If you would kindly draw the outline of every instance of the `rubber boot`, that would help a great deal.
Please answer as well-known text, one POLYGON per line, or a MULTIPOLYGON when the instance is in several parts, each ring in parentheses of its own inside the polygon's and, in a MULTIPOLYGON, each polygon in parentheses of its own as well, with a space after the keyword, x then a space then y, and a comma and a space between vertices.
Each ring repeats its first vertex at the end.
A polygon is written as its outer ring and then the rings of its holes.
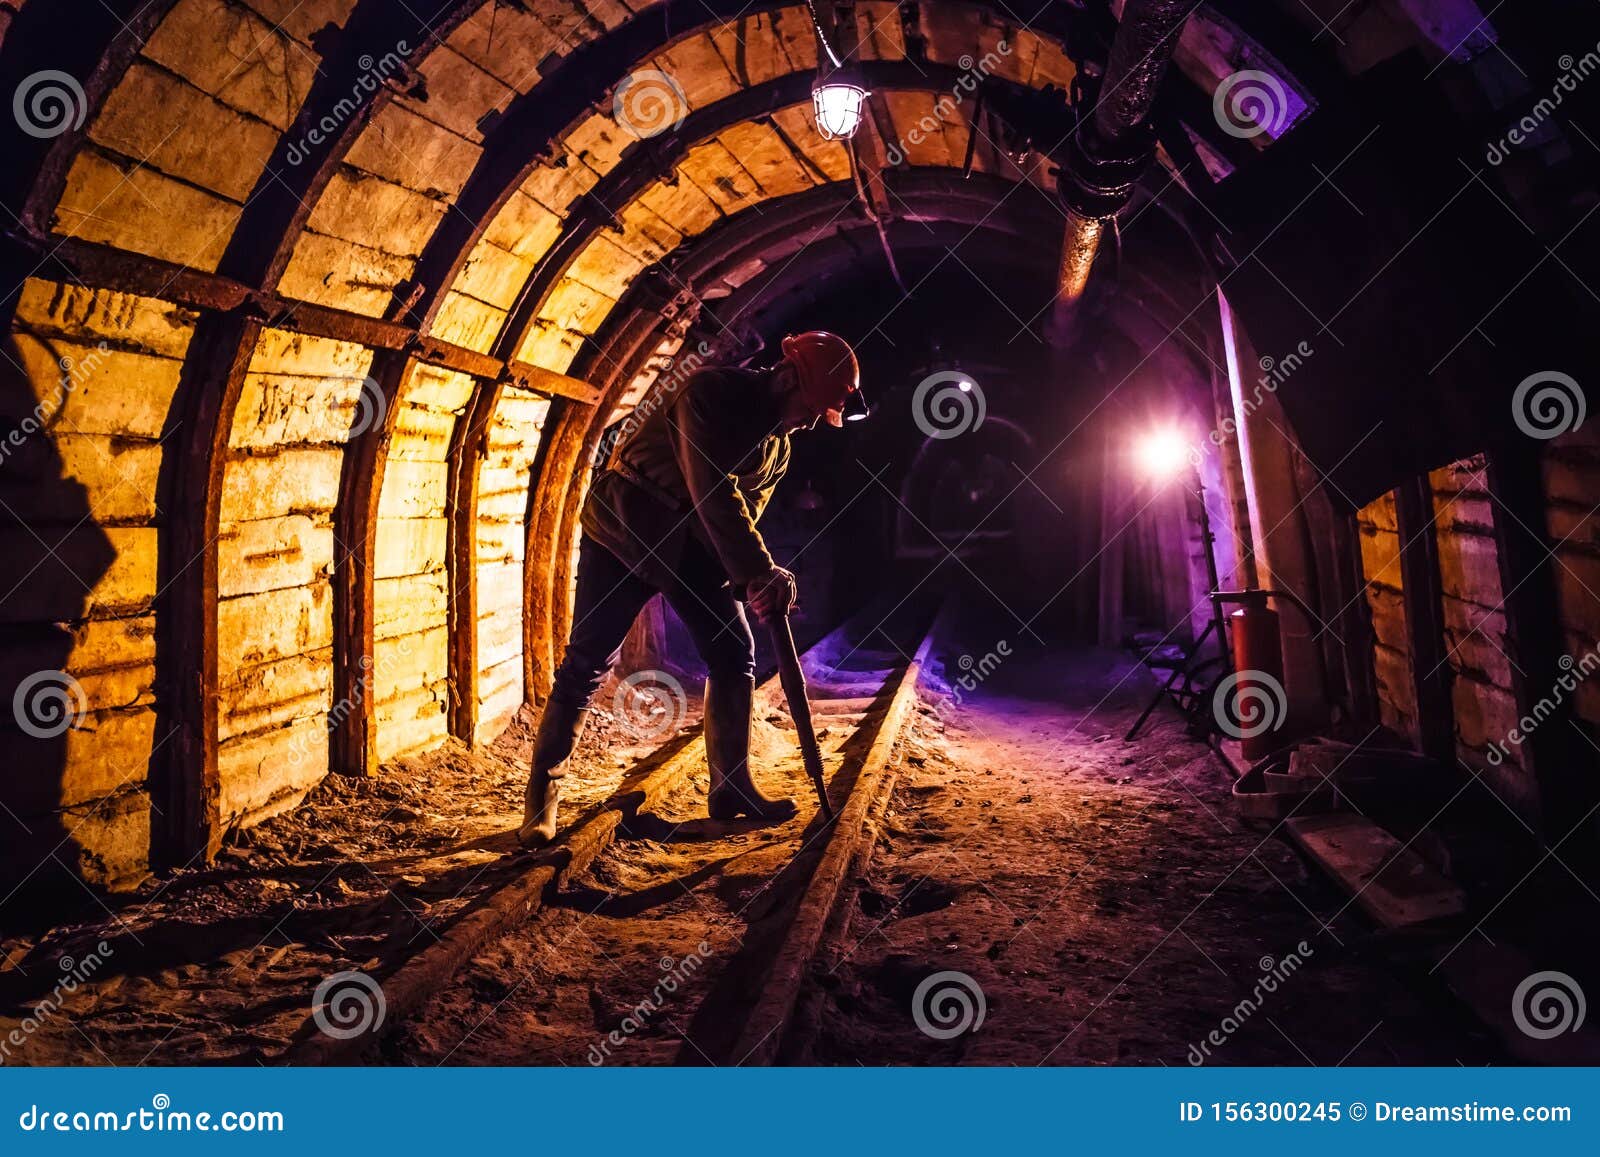
POLYGON ((545 707, 534 744, 530 778, 526 789, 524 820, 518 832, 518 841, 523 847, 536 848, 550 844, 556 834, 560 781, 564 775, 564 765, 580 734, 587 714, 587 708, 574 709, 555 700, 549 700, 545 707))
POLYGON ((754 678, 730 678, 708 678, 705 689, 704 728, 710 780, 708 808, 711 819, 730 820, 742 815, 754 819, 779 822, 792 818, 798 810, 790 799, 767 799, 752 782, 748 762, 754 678))

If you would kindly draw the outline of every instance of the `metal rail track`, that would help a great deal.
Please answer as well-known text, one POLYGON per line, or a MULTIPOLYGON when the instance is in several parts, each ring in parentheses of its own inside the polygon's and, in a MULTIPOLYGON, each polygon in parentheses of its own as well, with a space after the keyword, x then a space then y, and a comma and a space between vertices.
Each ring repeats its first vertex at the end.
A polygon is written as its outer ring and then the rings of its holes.
MULTIPOLYGON (((736 966, 760 974, 760 985, 742 1031, 722 1059, 735 1064, 770 1064, 776 1060, 812 957, 850 869, 868 851, 893 781, 892 751, 915 702, 917 681, 939 622, 920 615, 920 628, 911 639, 893 640, 880 624, 851 646, 859 620, 843 625, 805 649, 812 704, 820 723, 850 725, 853 733, 843 746, 844 759, 829 779, 829 793, 837 818, 830 824, 818 813, 805 828, 785 869, 785 896, 798 890, 791 917, 773 952, 757 951, 736 966), (816 657, 842 653, 832 664, 816 657)), ((330 1036, 314 1016, 308 1018, 281 1059, 289 1065, 342 1065, 371 1060, 388 1038, 423 1009, 485 945, 536 920, 546 904, 612 846, 630 822, 655 810, 686 787, 705 756, 704 735, 698 728, 669 751, 652 756, 624 778, 615 792, 516 877, 488 894, 452 923, 440 938, 381 978, 383 1018, 358 1037, 330 1036)), ((758 697, 775 691, 775 675, 758 687, 758 697)))

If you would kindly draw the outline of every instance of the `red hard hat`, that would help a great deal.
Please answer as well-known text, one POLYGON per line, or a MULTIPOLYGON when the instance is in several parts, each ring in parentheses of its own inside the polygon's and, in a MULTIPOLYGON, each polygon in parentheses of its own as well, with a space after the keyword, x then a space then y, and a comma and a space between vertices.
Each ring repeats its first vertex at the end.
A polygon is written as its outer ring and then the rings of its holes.
POLYGON ((859 390, 859 367, 854 351, 842 337, 827 331, 808 331, 786 337, 781 344, 784 357, 796 370, 801 395, 809 407, 836 427, 842 425, 845 407, 851 395, 859 390))

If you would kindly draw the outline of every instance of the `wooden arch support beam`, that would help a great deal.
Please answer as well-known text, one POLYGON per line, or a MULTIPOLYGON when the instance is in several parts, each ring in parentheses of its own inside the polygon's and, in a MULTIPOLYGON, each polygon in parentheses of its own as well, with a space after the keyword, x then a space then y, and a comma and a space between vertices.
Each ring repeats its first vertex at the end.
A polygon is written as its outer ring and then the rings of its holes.
MULTIPOLYGON (((403 358, 449 365, 480 378, 526 380, 539 374, 504 357, 477 361, 483 355, 418 336, 421 325, 398 325, 302 303, 278 301, 271 296, 320 189, 390 90, 381 85, 295 175, 284 190, 262 189, 243 215, 215 276, 185 270, 182 280, 203 310, 168 418, 173 448, 164 460, 160 485, 163 514, 163 595, 157 616, 162 672, 157 708, 173 729, 151 779, 162 798, 158 807, 174 818, 157 838, 162 862, 182 862, 213 849, 219 837, 216 812, 216 614, 215 551, 224 456, 219 451, 233 425, 233 412, 260 333, 267 325, 340 335, 383 350, 411 348, 403 358), (245 288, 247 298, 232 308, 216 296, 233 293, 231 281, 245 288)), ((394 24, 392 5, 363 0, 339 35, 341 39, 295 126, 318 123, 347 96, 364 48, 406 39, 394 24)), ((149 21, 130 36, 114 30, 103 48, 86 49, 102 79, 84 119, 88 123, 170 5, 158 3, 140 9, 149 21)), ((454 0, 426 5, 438 39, 477 6, 477 0, 454 0)), ((53 206, 61 187, 50 187, 48 166, 35 173, 20 165, 29 206, 53 206)), ((298 134, 290 129, 261 180, 277 182, 283 152, 298 134)), ((15 27, 6 45, 11 63, 34 38, 15 27)), ((339 507, 346 519, 358 519, 359 494, 341 495, 339 507)), ((342 531, 343 540, 359 547, 366 539, 361 527, 352 523, 342 531)), ((352 691, 353 668, 346 666, 336 698, 352 691)), ((441 268, 457 271, 470 248, 466 245, 441 268)), ((431 290, 434 308, 447 285, 442 277, 431 290)), ((352 636, 347 652, 358 659, 362 635, 352 636)), ((76 143, 56 146, 60 156, 70 159, 76 143)), ((594 390, 569 390, 592 401, 594 390)), ((557 70, 563 86, 575 73, 557 70)), ((353 490, 370 484, 351 477, 353 490)), ((354 445, 349 451, 358 458, 366 452, 354 445)), ((8 257, 27 249, 12 245, 8 257)))

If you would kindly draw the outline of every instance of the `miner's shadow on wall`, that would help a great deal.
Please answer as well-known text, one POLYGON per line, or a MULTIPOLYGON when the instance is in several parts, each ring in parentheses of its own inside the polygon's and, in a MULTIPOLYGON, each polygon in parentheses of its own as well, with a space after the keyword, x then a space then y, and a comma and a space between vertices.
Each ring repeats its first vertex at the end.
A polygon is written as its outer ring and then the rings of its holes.
POLYGON ((123 859, 111 844, 130 841, 135 860, 143 860, 148 848, 148 796, 124 789, 123 777, 143 779, 144 767, 117 768, 96 757, 96 731, 108 722, 100 698, 116 696, 114 687, 86 684, 73 676, 73 652, 89 644, 91 594, 117 558, 114 545, 96 518, 88 488, 71 475, 58 440, 69 427, 67 403, 86 370, 83 359, 110 356, 109 351, 19 331, 7 336, 0 362, 0 636, 0 745, 8 765, 0 775, 0 928, 15 928, 38 916, 41 899, 87 895, 71 881, 105 884, 108 862, 123 859))

